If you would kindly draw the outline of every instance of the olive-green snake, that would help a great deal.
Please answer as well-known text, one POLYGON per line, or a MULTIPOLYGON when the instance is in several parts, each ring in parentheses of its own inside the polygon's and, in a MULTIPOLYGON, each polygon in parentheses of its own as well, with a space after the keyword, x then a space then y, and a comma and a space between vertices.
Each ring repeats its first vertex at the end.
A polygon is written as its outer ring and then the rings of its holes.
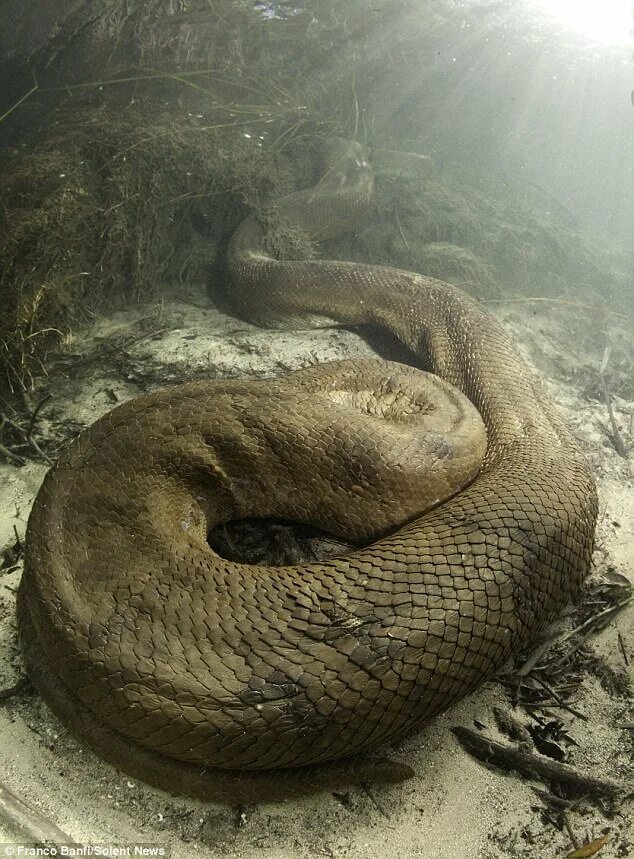
MULTIPOLYGON (((365 752, 404 735, 478 685, 547 624, 578 589, 590 565, 597 497, 588 465, 564 423, 498 322, 459 289, 421 275, 386 267, 319 259, 278 261, 267 253, 263 226, 251 215, 236 232, 229 247, 236 314, 263 325, 374 325, 399 339, 417 364, 454 386, 477 408, 487 432, 482 464, 471 465, 463 489, 433 485, 425 514, 398 505, 396 490, 410 478, 399 471, 399 455, 420 444, 438 448, 438 482, 459 450, 430 432, 431 443, 409 425, 411 415, 435 410, 406 388, 411 369, 365 361, 304 371, 281 380, 191 383, 139 397, 106 414, 67 447, 41 487, 28 523, 24 574, 18 596, 19 630, 28 672, 53 711, 103 757, 129 773, 169 791, 219 801, 269 799, 370 780, 397 781, 412 775, 411 767, 365 752), (299 566, 263 567, 224 561, 209 547, 206 532, 217 523, 247 516, 280 516, 314 524, 361 541, 388 530, 391 515, 402 527, 345 556, 299 566), (365 418, 376 409, 364 398, 372 385, 387 395, 387 445, 380 454, 361 449, 365 418), (344 399, 358 406, 355 418, 338 411, 344 399), (368 503, 388 513, 370 525, 368 503), (378 459, 396 471, 392 482, 378 468, 378 459)), ((314 188, 278 200, 278 214, 320 239, 350 226, 372 198, 372 172, 362 146, 333 142, 326 174, 314 188)), ((464 398, 454 394, 459 424, 464 398)))

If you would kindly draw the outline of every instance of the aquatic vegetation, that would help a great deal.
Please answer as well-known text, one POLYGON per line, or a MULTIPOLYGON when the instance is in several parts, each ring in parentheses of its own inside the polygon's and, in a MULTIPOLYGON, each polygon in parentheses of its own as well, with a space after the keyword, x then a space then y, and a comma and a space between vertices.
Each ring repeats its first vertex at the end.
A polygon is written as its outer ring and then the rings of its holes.
POLYGON ((0 283, 4 311, 0 325, 0 386, 19 394, 31 388, 33 374, 44 370, 46 351, 100 307, 117 305, 157 293, 166 284, 206 280, 215 296, 223 296, 223 244, 246 210, 257 211, 267 220, 268 246, 285 259, 313 255, 315 248, 269 213, 266 201, 310 184, 314 169, 312 154, 318 140, 334 135, 356 138, 378 152, 376 213, 355 235, 332 242, 327 251, 341 257, 414 269, 455 283, 484 299, 529 296, 580 300, 594 308, 606 306, 625 313, 631 280, 627 252, 600 235, 579 226, 548 192, 491 172, 475 172, 447 154, 435 171, 416 122, 444 96, 439 80, 425 87, 425 99, 410 111, 411 88, 402 74, 435 56, 433 46, 451 24, 441 4, 431 3, 422 17, 417 3, 379 2, 367 13, 367 4, 352 0, 343 5, 327 0, 305 6, 283 2, 255 5, 239 0, 223 3, 191 2, 179 10, 166 0, 152 0, 133 9, 116 2, 95 22, 67 19, 76 36, 63 49, 42 47, 36 56, 49 78, 27 83, 1 118, 2 133, 21 117, 30 117, 30 133, 6 137, 21 144, 3 148, 0 170, 1 213, 0 283), (407 173, 407 163, 419 159, 431 168, 407 173), (411 150, 407 157, 389 156, 390 149, 411 150), (102 40, 96 53, 94 27, 102 40))
POLYGON ((239 221, 245 206, 254 207, 260 196, 282 183, 276 152, 257 146, 258 141, 224 129, 203 128, 199 117, 176 117, 150 103, 118 114, 103 106, 59 113, 45 136, 32 147, 15 148, 4 154, 0 191, 4 203, 0 218, 0 227, 5 238, 0 253, 0 287, 5 305, 0 328, 0 373, 14 392, 27 391, 49 345, 69 333, 101 305, 118 305, 157 293, 165 283, 206 278, 217 263, 218 241, 239 221))

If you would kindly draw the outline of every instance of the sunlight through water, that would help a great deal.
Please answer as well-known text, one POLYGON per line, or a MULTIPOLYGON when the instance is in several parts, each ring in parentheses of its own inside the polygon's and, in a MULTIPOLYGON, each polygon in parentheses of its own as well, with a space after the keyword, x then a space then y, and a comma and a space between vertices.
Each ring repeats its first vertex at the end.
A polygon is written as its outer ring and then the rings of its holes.
POLYGON ((623 44, 632 38, 633 14, 633 6, 631 0, 539 0, 540 5, 555 18, 568 27, 591 39, 607 44, 623 44))

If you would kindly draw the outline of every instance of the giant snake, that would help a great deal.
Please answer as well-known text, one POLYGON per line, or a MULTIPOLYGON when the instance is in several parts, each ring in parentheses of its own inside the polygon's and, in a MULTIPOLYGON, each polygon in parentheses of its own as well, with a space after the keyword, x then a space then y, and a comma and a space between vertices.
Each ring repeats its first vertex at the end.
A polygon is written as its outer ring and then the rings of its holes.
MULTIPOLYGON (((319 259, 277 260, 267 250, 265 228, 253 214, 235 232, 228 250, 235 314, 261 325, 371 325, 398 339, 420 369, 369 360, 312 367, 277 380, 192 382, 136 398, 109 412, 70 443, 44 480, 28 522, 24 573, 18 593, 18 624, 27 670, 46 703, 101 756, 133 776, 174 792, 217 801, 272 799, 351 783, 404 780, 414 772, 406 765, 383 757, 373 749, 403 736, 479 684, 536 635, 577 591, 590 565, 597 501, 589 467, 560 416, 498 322, 460 289, 422 275, 383 266, 319 259), (224 560, 206 539, 212 526, 247 516, 290 518, 354 539, 363 547, 341 556, 303 565, 260 566, 224 560), (437 416, 458 434, 456 441, 425 421, 437 416), (475 437, 476 461, 460 442, 466 435, 475 437), (449 472, 462 461, 468 464, 457 485, 449 472), (435 456, 426 473, 416 457, 435 456), (409 471, 400 461, 414 458, 409 471)), ((371 200, 374 176, 362 146, 332 141, 325 173, 314 187, 277 200, 275 214, 320 239, 350 228, 371 200)))

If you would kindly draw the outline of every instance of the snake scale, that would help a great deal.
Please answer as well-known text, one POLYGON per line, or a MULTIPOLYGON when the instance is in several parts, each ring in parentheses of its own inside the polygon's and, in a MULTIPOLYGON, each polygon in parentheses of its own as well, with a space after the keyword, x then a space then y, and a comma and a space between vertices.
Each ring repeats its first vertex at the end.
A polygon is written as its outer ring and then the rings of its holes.
MULTIPOLYGON (((319 377, 333 400, 343 373, 364 388, 368 362, 301 371, 287 380, 192 382, 133 399, 103 417, 72 441, 45 479, 28 522, 24 573, 18 593, 18 626, 27 670, 49 707, 98 754, 130 774, 169 791, 217 801, 272 799, 365 781, 398 781, 413 775, 411 767, 366 751, 403 736, 482 682, 550 622, 579 587, 590 565, 597 506, 595 487, 587 463, 556 410, 514 348, 503 328, 463 291, 439 281, 395 268, 321 259, 278 261, 267 252, 264 227, 250 215, 233 235, 228 252, 237 315, 261 325, 369 325, 390 333, 411 353, 413 363, 455 387, 477 408, 486 429, 486 450, 472 480, 421 515, 401 514, 402 527, 344 556, 303 565, 262 567, 226 561, 211 549, 205 536, 212 525, 245 516, 284 516, 368 539, 367 513, 356 500, 383 494, 372 455, 362 454, 357 470, 339 460, 348 436, 345 417, 326 417, 313 388, 319 377)), ((334 141, 324 176, 314 187, 279 199, 276 212, 319 239, 350 227, 372 198, 373 174, 362 146, 334 141)), ((391 401, 407 400, 387 367, 391 401)))

